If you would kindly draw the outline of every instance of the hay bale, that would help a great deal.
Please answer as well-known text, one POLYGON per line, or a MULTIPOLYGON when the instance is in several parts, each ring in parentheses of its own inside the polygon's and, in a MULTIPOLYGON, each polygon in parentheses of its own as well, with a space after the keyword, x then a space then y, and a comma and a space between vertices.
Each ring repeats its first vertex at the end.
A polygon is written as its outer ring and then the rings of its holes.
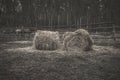
POLYGON ((33 46, 35 49, 42 50, 55 50, 59 48, 59 43, 60 45, 59 40, 59 33, 57 32, 48 31, 44 31, 38 30, 35 35, 33 42, 33 46))
POLYGON ((66 32, 62 35, 62 39, 64 42, 65 37, 67 37, 71 35, 72 34, 74 33, 72 32, 66 32))
POLYGON ((63 34, 67 36, 64 36, 63 45, 63 49, 68 50, 82 50, 87 51, 92 49, 93 42, 91 37, 90 37, 88 32, 86 30, 82 29, 79 29, 73 32, 63 34))

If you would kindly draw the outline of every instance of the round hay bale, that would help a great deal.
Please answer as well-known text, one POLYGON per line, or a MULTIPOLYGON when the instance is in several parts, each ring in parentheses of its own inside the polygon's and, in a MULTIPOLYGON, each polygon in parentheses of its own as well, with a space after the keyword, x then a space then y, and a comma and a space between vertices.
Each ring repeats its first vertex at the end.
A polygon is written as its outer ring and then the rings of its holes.
POLYGON ((44 31, 38 30, 35 35, 33 42, 33 46, 35 49, 42 50, 55 50, 59 48, 59 43, 60 45, 59 40, 59 33, 57 32, 48 31, 44 31))
POLYGON ((73 32, 71 32, 68 34, 65 33, 64 35, 68 35, 64 37, 63 44, 63 49, 68 50, 82 50, 87 51, 92 49, 93 42, 91 37, 90 37, 88 32, 85 30, 83 29, 79 29, 73 32))
POLYGON ((66 32, 62 35, 62 39, 64 42, 65 37, 67 37, 71 35, 72 34, 74 33, 72 32, 66 32))

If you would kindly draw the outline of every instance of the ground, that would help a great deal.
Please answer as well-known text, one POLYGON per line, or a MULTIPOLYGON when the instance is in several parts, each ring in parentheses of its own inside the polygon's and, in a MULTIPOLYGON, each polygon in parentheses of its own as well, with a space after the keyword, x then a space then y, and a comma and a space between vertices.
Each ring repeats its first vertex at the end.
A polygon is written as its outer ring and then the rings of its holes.
POLYGON ((120 72, 120 49, 118 48, 102 46, 93 46, 94 49, 92 51, 82 52, 84 51, 79 52, 75 51, 74 52, 70 51, 66 52, 66 51, 59 50, 53 51, 44 51, 36 50, 32 48, 32 42, 30 41, 14 41, 10 42, 0 43, 0 80, 120 80, 120 76, 119 78, 120 72))

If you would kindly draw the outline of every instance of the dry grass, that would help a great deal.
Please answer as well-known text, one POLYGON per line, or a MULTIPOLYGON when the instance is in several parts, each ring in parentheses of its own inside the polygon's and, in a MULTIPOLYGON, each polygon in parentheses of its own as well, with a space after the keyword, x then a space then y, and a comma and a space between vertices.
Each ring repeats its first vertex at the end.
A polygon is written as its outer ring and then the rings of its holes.
POLYGON ((33 42, 33 46, 35 49, 42 50, 55 50, 59 48, 59 41, 60 41, 59 37, 59 33, 58 32, 46 31, 42 31, 38 30, 35 35, 33 42))
POLYGON ((83 51, 79 52, 75 51, 68 51, 68 52, 60 50, 53 51, 49 51, 37 50, 32 49, 32 42, 28 42, 26 41, 22 42, 18 41, 20 42, 11 42, 5 43, 0 45, 0 80, 120 80, 120 76, 119 78, 120 72, 120 49, 116 49, 112 47, 94 46, 94 50, 85 52, 83 51))
POLYGON ((92 49, 93 41, 88 32, 89 31, 87 31, 83 29, 79 29, 73 32, 65 32, 63 35, 63 39, 64 37, 63 42, 64 49, 73 51, 74 50, 79 50, 77 51, 82 50, 87 51, 92 49))

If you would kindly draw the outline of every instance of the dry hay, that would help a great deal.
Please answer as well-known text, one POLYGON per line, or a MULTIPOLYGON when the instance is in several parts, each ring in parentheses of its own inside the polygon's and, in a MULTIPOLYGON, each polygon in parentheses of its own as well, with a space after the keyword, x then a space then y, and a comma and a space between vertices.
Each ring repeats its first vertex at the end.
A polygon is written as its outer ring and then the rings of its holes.
POLYGON ((63 44, 63 49, 68 50, 82 50, 87 51, 92 49, 93 42, 90 36, 89 37, 89 33, 85 30, 83 29, 79 29, 73 32, 67 32, 62 36, 64 37, 63 44))
POLYGON ((74 32, 65 32, 62 37, 63 39, 67 36, 68 36, 74 32))
POLYGON ((33 46, 35 49, 42 50, 55 50, 59 48, 59 43, 60 45, 59 40, 60 42, 59 37, 59 33, 57 32, 48 31, 44 31, 38 30, 35 35, 33 42, 33 46))
POLYGON ((11 43, 22 44, 29 44, 33 42, 30 41, 11 41, 6 43, 11 43))

